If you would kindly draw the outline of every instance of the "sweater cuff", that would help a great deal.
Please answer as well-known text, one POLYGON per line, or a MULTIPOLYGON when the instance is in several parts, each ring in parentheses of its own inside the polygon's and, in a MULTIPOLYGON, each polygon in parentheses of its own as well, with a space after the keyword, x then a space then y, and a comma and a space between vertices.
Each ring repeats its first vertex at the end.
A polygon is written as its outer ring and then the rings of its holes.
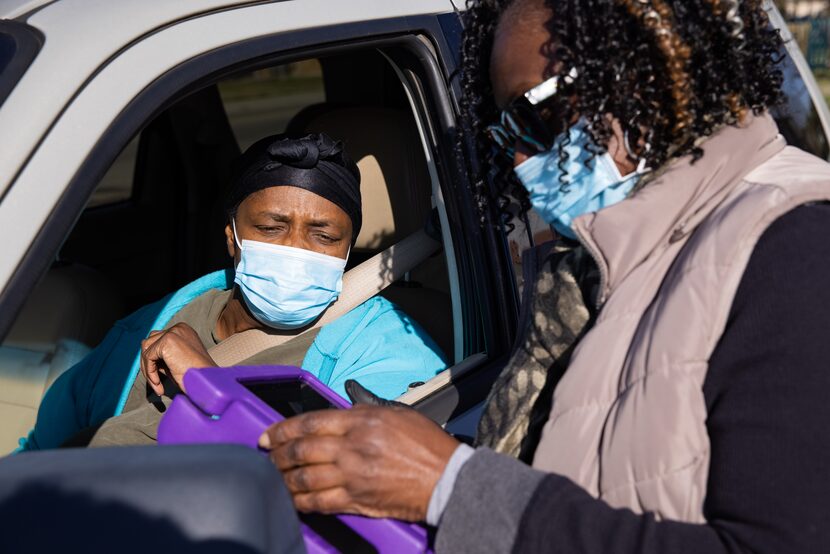
POLYGON ((473 448, 465 444, 460 444, 451 457, 432 493, 428 507, 426 519, 426 523, 436 527, 439 523, 444 510, 450 498, 458 475, 464 465, 467 461, 475 452, 473 448))
POLYGON ((480 447, 463 465, 458 473, 452 493, 441 517, 435 543, 435 553, 483 553, 488 552, 501 553, 511 551, 527 504, 546 474, 532 469, 519 461, 480 447))

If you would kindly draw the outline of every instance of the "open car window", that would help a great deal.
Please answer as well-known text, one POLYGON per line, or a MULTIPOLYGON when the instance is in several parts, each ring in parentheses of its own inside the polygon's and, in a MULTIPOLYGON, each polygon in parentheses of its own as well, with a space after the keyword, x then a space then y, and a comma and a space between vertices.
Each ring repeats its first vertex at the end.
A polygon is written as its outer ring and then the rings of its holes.
POLYGON ((326 98, 321 64, 316 58, 246 72, 220 81, 217 85, 224 109, 240 149, 243 151, 260 138, 285 130, 293 117, 305 107, 324 102, 326 98))
MULTIPOLYGON (((352 267, 424 227, 440 203, 434 193, 441 190, 431 153, 425 152, 424 136, 401 78, 387 58, 372 47, 345 52, 327 51, 324 56, 228 69, 217 79, 179 96, 178 91, 167 91, 176 101, 158 98, 167 107, 142 123, 102 175, 84 210, 59 252, 58 259, 29 298, 0 349, 0 410, 8 413, 0 427, 0 451, 11 451, 32 426, 43 393, 61 374, 85 357, 118 319, 205 274, 232 265, 225 248, 223 202, 232 163, 241 150, 265 135, 285 132, 295 136, 322 131, 342 141, 361 169, 364 204, 364 225, 351 256, 352 267), (353 75, 360 74, 361 90, 355 90, 353 75)), ((457 267, 441 254, 433 256, 381 293, 427 330, 451 363, 461 360, 462 319, 457 316, 458 280, 449 276, 457 267)), ((441 229, 446 245, 452 245, 451 230, 441 229)), ((449 221, 445 212, 438 225, 449 221)))

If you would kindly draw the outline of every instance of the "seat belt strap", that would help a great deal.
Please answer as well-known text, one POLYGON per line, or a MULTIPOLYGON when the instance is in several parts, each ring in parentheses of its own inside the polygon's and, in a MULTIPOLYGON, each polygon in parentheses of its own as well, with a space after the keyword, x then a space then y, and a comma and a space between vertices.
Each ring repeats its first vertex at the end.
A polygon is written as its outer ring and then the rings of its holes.
POLYGON ((289 332, 281 332, 274 330, 254 329, 235 334, 207 351, 219 367, 233 366, 259 353, 282 344, 302 334, 330 323, 359 306, 404 276, 440 249, 441 244, 421 229, 345 273, 343 277, 343 287, 339 297, 311 326, 289 332))

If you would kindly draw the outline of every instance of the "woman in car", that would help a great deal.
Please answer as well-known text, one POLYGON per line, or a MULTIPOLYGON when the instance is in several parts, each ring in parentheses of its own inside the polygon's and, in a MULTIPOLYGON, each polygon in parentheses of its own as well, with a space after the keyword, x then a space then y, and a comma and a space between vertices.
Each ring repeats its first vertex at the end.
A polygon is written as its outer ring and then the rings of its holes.
POLYGON ((354 378, 383 398, 393 398, 405 392, 412 382, 426 381, 447 366, 439 348, 415 321, 382 297, 374 297, 328 325, 306 331, 339 296, 345 264, 362 224, 359 170, 340 144, 322 133, 296 140, 274 135, 254 143, 238 160, 227 202, 226 243, 236 269, 212 273, 120 321, 90 355, 59 378, 44 397, 33 432, 21 442, 21 450, 54 448, 73 438, 71 444, 114 445, 154 443, 160 417, 173 394, 182 387, 182 377, 188 368, 216 366, 207 350, 228 338, 250 329, 265 328, 298 336, 242 361, 240 365, 300 365, 345 397, 344 381, 354 378))
POLYGON ((399 517, 438 525, 436 552, 696 553, 759 552, 830 552, 830 433, 830 286, 830 165, 785 143, 768 111, 781 99, 780 36, 770 27, 761 0, 472 0, 466 14, 463 65, 466 126, 481 155, 513 175, 496 189, 528 200, 562 237, 541 268, 521 343, 495 385, 479 427, 479 449, 460 444, 414 410, 372 407, 303 415, 273 426, 260 440, 283 473, 299 509, 399 517))

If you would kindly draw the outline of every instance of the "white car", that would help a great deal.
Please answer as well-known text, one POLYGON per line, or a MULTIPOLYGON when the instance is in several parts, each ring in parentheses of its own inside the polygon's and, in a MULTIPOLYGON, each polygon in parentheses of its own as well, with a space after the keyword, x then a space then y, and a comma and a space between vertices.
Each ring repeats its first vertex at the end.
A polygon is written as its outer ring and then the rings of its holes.
MULTIPOLYGON (((413 388, 401 398, 455 433, 473 435, 482 404, 511 349, 519 312, 519 295, 505 230, 497 224, 480 225, 463 168, 472 162, 455 148, 459 93, 457 77, 460 23, 452 0, 299 0, 277 1, 187 0, 3 0, 0 4, 0 341, 0 452, 10 452, 33 425, 42 394, 53 380, 92 349, 118 318, 227 263, 221 232, 223 194, 233 158, 256 139, 277 132, 324 131, 344 141, 363 172, 364 224, 353 256, 357 262, 391 246, 419 228, 436 212, 444 249, 383 292, 426 328, 453 363, 449 370, 413 388)), ((144 448, 127 451, 165 474, 161 482, 128 485, 135 472, 117 470, 127 455, 116 452, 56 452, 10 457, 0 464, 0 516, 5 498, 20 493, 21 483, 39 482, 36 467, 50 467, 49 479, 117 497, 141 513, 153 488, 175 482, 178 505, 201 506, 197 493, 187 493, 190 474, 180 473, 194 455, 144 448), (78 476, 91 466, 107 477, 94 486, 78 476)), ((776 115, 783 134, 791 143, 827 159, 830 115, 814 79, 793 40, 788 42, 784 64, 787 105, 776 115)), ((244 536, 252 551, 271 551, 279 541, 249 521, 238 528, 207 527, 157 503, 151 508, 196 537, 244 536)), ((201 470, 221 481, 223 473, 204 456, 201 470)), ((770 2, 771 21, 788 35, 782 19, 770 2)), ((247 499, 218 512, 228 517, 247 499)), ((233 451, 241 460, 253 454, 233 451)))

